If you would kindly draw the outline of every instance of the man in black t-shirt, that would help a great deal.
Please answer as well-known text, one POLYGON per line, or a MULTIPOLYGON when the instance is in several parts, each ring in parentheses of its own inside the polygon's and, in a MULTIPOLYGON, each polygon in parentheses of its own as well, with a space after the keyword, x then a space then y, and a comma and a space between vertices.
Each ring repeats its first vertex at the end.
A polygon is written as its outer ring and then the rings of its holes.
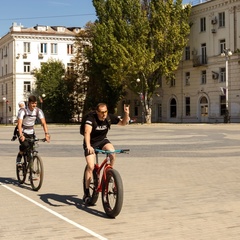
MULTIPOLYGON (((92 172, 94 168, 95 157, 95 153, 94 149, 97 148, 104 150, 108 150, 115 151, 114 147, 111 142, 107 139, 107 135, 109 128, 109 124, 108 122, 110 118, 111 124, 115 124, 123 126, 127 125, 129 122, 129 107, 124 105, 124 115, 123 120, 112 114, 108 114, 107 104, 103 103, 99 103, 96 108, 96 113, 88 116, 85 122, 84 135, 83 146, 86 160, 88 168, 85 174, 85 178, 86 180, 85 184, 86 190, 84 194, 83 201, 85 202, 89 201, 90 196, 89 191, 89 187, 92 176, 92 172)), ((113 165, 115 158, 115 154, 110 154, 110 164, 113 165)))

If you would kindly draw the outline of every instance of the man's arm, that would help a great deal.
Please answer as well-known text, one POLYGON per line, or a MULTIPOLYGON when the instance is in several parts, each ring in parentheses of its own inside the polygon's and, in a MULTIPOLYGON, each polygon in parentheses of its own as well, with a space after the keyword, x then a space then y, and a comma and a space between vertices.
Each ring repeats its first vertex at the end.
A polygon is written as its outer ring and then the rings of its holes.
POLYGON ((88 124, 85 124, 84 136, 84 140, 86 145, 86 147, 88 150, 90 154, 94 154, 94 150, 91 145, 90 143, 91 139, 91 136, 90 135, 92 131, 92 126, 88 124))
POLYGON ((43 129, 45 133, 45 137, 48 143, 49 141, 50 143, 50 135, 48 131, 48 129, 45 118, 41 118, 40 121, 41 119, 41 123, 43 127, 43 129))
POLYGON ((118 124, 119 125, 120 125, 124 126, 128 124, 130 119, 129 116, 129 106, 128 106, 124 104, 124 115, 123 119, 120 120, 118 124))
POLYGON ((23 119, 18 118, 17 127, 18 125, 19 139, 22 141, 24 141, 25 138, 22 131, 22 125, 23 119))

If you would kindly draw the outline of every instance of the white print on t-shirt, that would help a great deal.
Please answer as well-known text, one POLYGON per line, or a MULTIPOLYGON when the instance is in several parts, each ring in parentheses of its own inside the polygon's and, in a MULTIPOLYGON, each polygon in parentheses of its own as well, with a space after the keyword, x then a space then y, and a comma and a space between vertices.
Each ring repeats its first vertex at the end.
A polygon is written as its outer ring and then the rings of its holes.
POLYGON ((99 131, 106 130, 107 129, 107 125, 102 125, 104 126, 98 126, 97 125, 96 130, 101 130, 99 131))

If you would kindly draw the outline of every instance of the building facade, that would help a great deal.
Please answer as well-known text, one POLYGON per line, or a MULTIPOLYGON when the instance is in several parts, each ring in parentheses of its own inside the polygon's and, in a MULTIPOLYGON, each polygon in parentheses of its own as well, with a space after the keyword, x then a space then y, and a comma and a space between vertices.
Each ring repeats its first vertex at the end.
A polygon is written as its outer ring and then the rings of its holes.
MULTIPOLYGON (((210 123, 225 122, 227 110, 230 122, 240 122, 240 0, 210 0, 208 1, 201 1, 192 6, 191 17, 190 15, 191 30, 187 47, 184 50, 183 57, 175 74, 176 78, 168 82, 161 80, 161 85, 153 99, 152 114, 152 122, 175 122, 210 123)), ((142 122, 142 109, 139 96, 128 94, 129 100, 127 100, 131 106, 131 116, 139 122, 142 122)))
MULTIPOLYGON (((14 23, 10 29, 10 31, 0 39, 0 86, 1 90, 0 95, 0 117, 1 123, 13 123, 17 116, 18 108, 18 102, 23 100, 26 101, 29 95, 35 88, 35 79, 32 70, 40 68, 43 62, 47 62, 50 58, 62 61, 66 68, 71 67, 71 60, 74 55, 74 48, 75 36, 81 29, 77 27, 68 28, 60 26, 42 26, 38 25, 30 28, 25 28, 21 25, 14 23)), ((44 91, 42 94, 44 98, 44 91)))

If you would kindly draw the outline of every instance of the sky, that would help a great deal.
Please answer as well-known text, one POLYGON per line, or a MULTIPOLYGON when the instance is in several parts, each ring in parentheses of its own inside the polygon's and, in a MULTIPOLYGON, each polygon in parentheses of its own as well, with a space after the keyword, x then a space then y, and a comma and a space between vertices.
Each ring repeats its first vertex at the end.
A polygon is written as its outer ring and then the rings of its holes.
MULTIPOLYGON (((94 22, 96 19, 95 9, 92 4, 92 0, 26 0, 0 0, 5 2, 1 5, 0 22, 0 37, 1 37, 8 33, 9 29, 14 22, 27 28, 32 27, 39 25, 54 26, 77 27, 84 27, 87 22, 90 21, 94 22)), ((183 0, 183 3, 187 3, 192 0, 183 0)))
POLYGON ((92 4, 92 0, 5 0, 0 0, 5 2, 1 4, 1 8, 0 19, 0 37, 8 33, 10 28, 14 22, 25 27, 33 27, 37 25, 57 26, 74 27, 84 27, 87 22, 90 21, 94 22, 96 18, 95 9, 92 4))

